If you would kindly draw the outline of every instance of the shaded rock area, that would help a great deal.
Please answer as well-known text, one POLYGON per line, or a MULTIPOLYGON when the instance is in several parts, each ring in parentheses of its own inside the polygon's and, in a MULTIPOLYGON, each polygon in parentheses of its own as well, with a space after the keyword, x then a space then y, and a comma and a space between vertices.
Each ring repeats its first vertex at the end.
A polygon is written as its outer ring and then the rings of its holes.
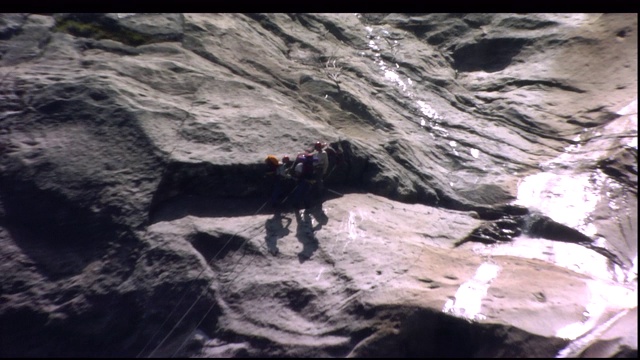
POLYGON ((39 14, 13 13, 0 16, 0 357, 637 357, 637 14, 564 13, 560 14, 314 14, 203 14, 39 14), (325 141, 332 154, 323 192, 313 189, 312 205, 305 209, 294 208, 294 181, 285 184, 283 205, 274 209, 267 203, 271 193, 264 162, 268 154, 293 156, 325 141))

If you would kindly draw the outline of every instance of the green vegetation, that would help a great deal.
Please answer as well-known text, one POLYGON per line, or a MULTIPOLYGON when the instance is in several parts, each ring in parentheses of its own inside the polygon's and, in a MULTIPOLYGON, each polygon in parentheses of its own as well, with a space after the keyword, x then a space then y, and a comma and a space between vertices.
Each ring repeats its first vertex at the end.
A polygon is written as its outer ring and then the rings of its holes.
POLYGON ((66 18, 59 21, 55 27, 55 31, 64 32, 79 37, 92 38, 97 40, 104 39, 109 39, 123 43, 132 46, 137 46, 154 42, 151 36, 118 26, 115 24, 106 24, 99 22, 84 22, 77 19, 70 18, 66 18))

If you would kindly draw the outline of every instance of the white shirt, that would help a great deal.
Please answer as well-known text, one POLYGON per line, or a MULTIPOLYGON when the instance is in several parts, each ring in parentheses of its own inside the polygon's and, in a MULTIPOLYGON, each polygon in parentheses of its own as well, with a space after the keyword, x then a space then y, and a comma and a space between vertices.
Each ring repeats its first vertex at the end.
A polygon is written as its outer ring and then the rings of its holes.
POLYGON ((322 168, 322 175, 326 175, 329 165, 328 155, 324 149, 323 149, 314 154, 314 158, 318 158, 318 163, 322 168))
POLYGON ((286 164, 282 163, 277 167, 276 171, 276 175, 283 177, 286 177, 286 164))

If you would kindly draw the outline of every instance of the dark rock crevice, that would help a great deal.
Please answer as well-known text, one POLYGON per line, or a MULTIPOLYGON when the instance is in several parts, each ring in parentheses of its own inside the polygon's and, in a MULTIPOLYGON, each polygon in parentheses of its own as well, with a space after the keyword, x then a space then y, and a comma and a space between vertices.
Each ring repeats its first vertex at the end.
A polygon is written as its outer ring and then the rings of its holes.
MULTIPOLYGON (((519 130, 523 133, 520 135, 524 137, 533 135, 544 139, 556 141, 560 143, 571 142, 557 132, 551 131, 549 126, 539 122, 515 108, 511 106, 506 106, 500 105, 489 110, 487 109, 478 109, 479 113, 488 120, 494 120, 508 125, 515 130, 519 130)), ((559 147, 555 149, 558 153, 565 151, 559 147)))
POLYGON ((451 54, 454 61, 452 65, 454 69, 460 72, 469 72, 482 71, 490 73, 503 70, 509 66, 513 60, 522 50, 527 45, 531 43, 527 38, 496 38, 488 39, 486 38, 474 43, 458 46, 451 54))
MULTIPOLYGON (((17 35, 21 33, 24 26, 27 20, 28 14, 24 13, 16 13, 14 14, 6 14, 0 22, 0 40, 8 40, 17 35)), ((1 55, 2 50, 0 50, 1 55)))
POLYGON ((375 128, 383 128, 387 130, 392 130, 394 126, 385 121, 379 116, 374 113, 368 106, 349 93, 341 91, 336 95, 334 97, 337 101, 340 107, 340 109, 349 114, 353 114, 355 118, 363 121, 375 128))
POLYGON ((107 40, 101 39, 82 38, 78 40, 79 45, 82 50, 98 49, 120 55, 135 56, 141 54, 140 50, 134 46, 129 45, 107 40))
POLYGON ((264 164, 238 164, 222 165, 207 163, 194 163, 172 162, 167 165, 166 170, 154 194, 151 206, 151 213, 162 202, 178 195, 191 195, 215 198, 256 196, 268 191, 261 186, 264 182, 265 171, 264 164))
POLYGON ((206 60, 212 63, 220 66, 227 69, 232 73, 241 77, 245 77, 246 74, 235 65, 226 63, 223 59, 208 51, 207 51, 205 47, 198 37, 185 34, 183 42, 183 47, 206 60))
MULTIPOLYGON (((430 45, 439 45, 453 37, 461 37, 468 31, 469 27, 462 19, 465 15, 463 14, 445 14, 437 13, 435 14, 391 14, 375 22, 385 23, 412 33, 419 39, 425 39, 430 45)), ((373 20, 368 15, 365 19, 373 20)))
POLYGON ((110 39, 131 46, 138 46, 157 42, 174 41, 181 41, 183 36, 181 31, 162 33, 157 33, 153 31, 141 31, 145 26, 134 28, 124 25, 124 23, 104 14, 94 13, 70 13, 56 16, 56 21, 55 30, 68 33, 74 36, 97 39, 110 39))
POLYGON ((595 127, 600 126, 607 123, 620 117, 620 115, 615 113, 608 110, 603 107, 598 107, 591 109, 587 109, 586 111, 580 112, 568 117, 567 123, 574 124, 580 126, 584 128, 591 128, 595 127))
POLYGON ((188 240, 197 251, 202 254, 207 263, 210 263, 214 260, 219 260, 225 258, 230 252, 234 253, 244 246, 248 240, 245 238, 236 234, 212 234, 201 232, 199 232, 192 235, 188 240))
POLYGON ((528 18, 524 17, 519 17, 511 16, 503 19, 498 22, 497 26, 518 30, 534 30, 543 29, 551 27, 558 26, 559 24, 558 22, 550 20, 528 18))
POLYGON ((629 190, 631 192, 637 195, 638 173, 638 150, 627 146, 625 149, 617 151, 610 156, 597 162, 597 167, 605 173, 617 181, 625 185, 629 190))
POLYGON ((385 317, 395 319, 396 324, 393 330, 379 329, 372 335, 359 343, 350 355, 354 357, 395 357, 404 358, 408 357, 431 358, 451 357, 460 358, 487 357, 552 357, 567 344, 567 340, 534 335, 513 327, 495 324, 477 324, 439 312, 424 309, 396 308, 388 307, 377 311, 376 318, 385 317))
POLYGON ((327 33, 332 35, 335 39, 346 44, 355 49, 366 49, 367 47, 366 43, 361 37, 350 34, 347 29, 343 27, 338 23, 331 21, 327 20, 321 16, 313 14, 305 14, 299 17, 304 18, 308 23, 313 22, 321 24, 325 30, 321 34, 325 37, 327 33))
POLYGON ((478 87, 477 90, 489 92, 508 92, 513 90, 529 86, 540 88, 540 89, 545 88, 552 89, 556 88, 564 91, 578 93, 586 93, 587 91, 555 79, 550 80, 542 79, 524 79, 511 79, 478 87))
MULTIPOLYGON (((263 14, 249 13, 244 15, 253 20, 259 23, 262 28, 272 33, 279 38, 280 38, 290 47, 296 44, 308 48, 317 53, 319 51, 310 44, 304 42, 294 36, 289 34, 278 25, 276 21, 272 20, 272 17, 268 14, 263 14)), ((289 14, 288 16, 295 20, 300 20, 300 24, 309 30, 314 30, 314 26, 304 20, 308 18, 308 16, 304 14, 289 14)))
POLYGON ((613 263, 624 269, 629 267, 615 254, 609 250, 595 245, 592 238, 573 228, 557 222, 549 217, 536 212, 529 212, 525 215, 510 215, 506 214, 495 220, 486 221, 477 228, 472 231, 467 237, 455 243, 453 247, 458 247, 464 243, 470 241, 480 242, 486 244, 502 243, 510 241, 522 234, 526 235, 532 238, 541 238, 556 241, 571 243, 583 246, 601 254, 613 263))

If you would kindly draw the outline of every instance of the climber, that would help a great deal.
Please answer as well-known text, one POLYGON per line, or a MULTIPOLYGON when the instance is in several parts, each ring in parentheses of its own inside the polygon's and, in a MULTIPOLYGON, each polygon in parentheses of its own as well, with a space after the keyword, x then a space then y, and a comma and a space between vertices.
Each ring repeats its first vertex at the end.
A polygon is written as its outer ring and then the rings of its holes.
POLYGON ((276 200, 278 205, 283 204, 292 192, 295 185, 295 182, 293 176, 293 167, 294 162, 290 160, 290 156, 283 156, 280 164, 276 170, 276 174, 277 180, 280 185, 280 191, 277 195, 276 200), (286 197, 282 198, 282 195, 286 195, 286 197))
POLYGON ((310 207, 310 192, 313 185, 316 181, 314 178, 314 173, 313 154, 304 154, 298 158, 302 157, 302 161, 297 163, 294 170, 297 177, 297 184, 293 194, 293 201, 296 209, 300 209, 302 204, 306 210, 310 207))
POLYGON ((266 171, 267 169, 266 175, 275 175, 276 170, 279 164, 279 161, 276 156, 272 155, 268 155, 265 159, 265 164, 267 168, 266 171))
POLYGON ((314 171, 316 183, 317 194, 320 198, 322 196, 324 189, 324 179, 327 174, 327 171, 329 167, 329 160, 328 155, 324 148, 327 144, 317 141, 314 146, 314 150, 317 152, 313 154, 314 160, 314 171))
MULTIPOLYGON (((279 205, 283 188, 283 183, 285 179, 286 171, 286 167, 288 164, 281 163, 275 155, 268 155, 265 159, 265 164, 267 165, 267 169, 265 177, 267 186, 271 191, 270 199, 269 201, 272 207, 275 208, 279 205)), ((289 157, 284 156, 284 159, 289 157)))
POLYGON ((293 163, 290 159, 290 157, 286 155, 282 157, 282 160, 279 166, 276 171, 277 175, 281 176, 280 177, 288 179, 291 178, 291 172, 293 165, 293 163))

